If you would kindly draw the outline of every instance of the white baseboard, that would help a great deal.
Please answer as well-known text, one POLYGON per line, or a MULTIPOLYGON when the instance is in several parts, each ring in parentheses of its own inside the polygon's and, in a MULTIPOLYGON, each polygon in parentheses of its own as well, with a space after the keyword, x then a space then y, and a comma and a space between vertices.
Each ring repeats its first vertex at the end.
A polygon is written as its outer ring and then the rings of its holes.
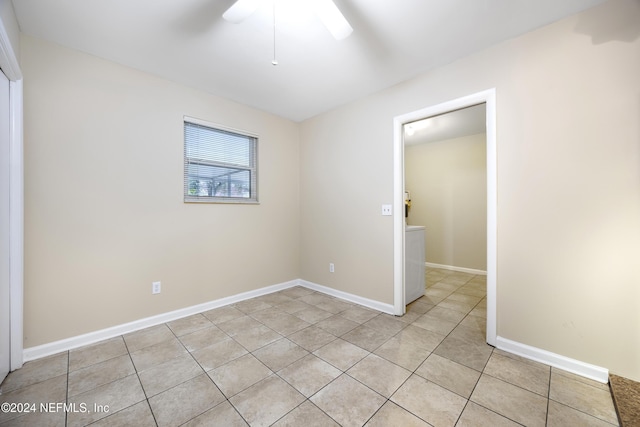
MULTIPOLYGON (((84 346, 149 327, 168 322, 199 313, 296 286, 301 286, 350 302, 389 314, 394 314, 393 305, 384 303, 341 291, 301 279, 297 279, 220 299, 141 319, 131 322, 50 343, 24 349, 23 356, 25 362, 84 346)), ((496 340, 496 348, 582 376, 603 383, 608 383, 608 369, 592 365, 544 350, 523 344, 498 336, 496 340)))
POLYGON ((602 383, 608 383, 609 373, 607 369, 576 360, 544 350, 506 339, 498 336, 496 341, 496 347, 501 350, 521 356, 525 358, 549 365, 602 383))
POLYGON ((393 314, 394 312, 392 304, 387 304, 341 291, 321 285, 300 279, 299 284, 304 287, 333 296, 340 299, 360 305, 379 311, 389 314, 393 314))
POLYGON ((196 305, 123 324, 73 337, 37 346, 24 349, 23 354, 24 361, 30 361, 91 344, 108 339, 189 316, 256 297, 268 294, 296 286, 301 286, 386 313, 393 314, 393 305, 386 304, 299 279, 290 281, 196 305))
POLYGON ((425 262, 425 266, 429 268, 436 268, 467 273, 479 275, 487 275, 487 272, 483 270, 480 270, 463 267, 458 267, 454 266, 437 264, 428 262, 425 262))
POLYGON ((299 285, 298 279, 278 284, 200 304, 146 318, 77 336, 37 346, 24 349, 23 358, 25 362, 80 347, 156 325, 168 322, 213 309, 232 304, 248 299, 282 290, 299 285))

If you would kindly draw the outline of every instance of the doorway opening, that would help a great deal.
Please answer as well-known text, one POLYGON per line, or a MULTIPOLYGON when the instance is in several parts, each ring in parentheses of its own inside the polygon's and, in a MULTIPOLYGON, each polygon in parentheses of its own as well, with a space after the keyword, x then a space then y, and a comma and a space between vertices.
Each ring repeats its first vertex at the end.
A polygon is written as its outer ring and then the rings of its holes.
MULTIPOLYGON (((406 125, 423 119, 441 115, 480 104, 486 104, 486 173, 487 179, 486 186, 487 193, 486 208, 487 212, 486 234, 487 310, 487 317, 486 340, 488 344, 495 346, 497 333, 496 326, 496 312, 497 240, 497 183, 496 140, 496 119, 495 88, 429 107, 399 116, 394 119, 394 208, 396 212, 405 212, 404 130, 406 125)), ((403 315, 406 309, 405 238, 405 220, 404 215, 395 215, 394 220, 394 314, 403 315)))

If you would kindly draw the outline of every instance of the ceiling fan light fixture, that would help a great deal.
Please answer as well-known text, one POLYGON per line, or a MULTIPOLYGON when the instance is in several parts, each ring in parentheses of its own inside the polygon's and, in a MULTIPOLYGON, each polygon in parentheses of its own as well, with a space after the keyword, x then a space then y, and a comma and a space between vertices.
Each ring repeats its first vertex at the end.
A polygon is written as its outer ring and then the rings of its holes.
POLYGON ((260 5, 261 0, 237 0, 233 5, 226 10, 222 16, 224 20, 234 23, 239 23, 241 22, 255 12, 260 5))
POLYGON ((413 126, 410 124, 409 124, 405 126, 405 130, 407 135, 409 136, 413 136, 415 134, 415 130, 413 126))
POLYGON ((314 11, 324 25, 336 40, 341 40, 349 36, 354 30, 332 0, 312 0, 311 3, 314 11))

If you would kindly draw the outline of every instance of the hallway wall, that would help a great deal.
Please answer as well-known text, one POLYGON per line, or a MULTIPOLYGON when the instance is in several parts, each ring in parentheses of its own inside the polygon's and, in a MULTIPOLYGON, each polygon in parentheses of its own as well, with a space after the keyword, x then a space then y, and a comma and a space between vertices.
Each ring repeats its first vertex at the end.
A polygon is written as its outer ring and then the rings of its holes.
POLYGON ((476 270, 487 271, 487 208, 486 133, 446 140, 405 146, 405 188, 410 191, 412 200, 407 221, 408 225, 424 225, 426 229, 426 262, 476 270))

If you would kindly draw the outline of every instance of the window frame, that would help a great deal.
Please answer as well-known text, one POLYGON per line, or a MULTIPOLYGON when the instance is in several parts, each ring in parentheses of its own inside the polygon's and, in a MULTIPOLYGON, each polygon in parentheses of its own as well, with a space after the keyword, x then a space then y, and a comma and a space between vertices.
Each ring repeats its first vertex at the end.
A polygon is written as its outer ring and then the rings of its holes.
POLYGON ((184 203, 232 204, 259 204, 258 163, 258 155, 259 135, 249 132, 221 125, 211 122, 191 117, 184 115, 183 119, 183 197, 184 203), (231 169, 247 170, 250 174, 249 182, 253 184, 250 189, 250 197, 246 198, 242 197, 202 196, 192 196, 188 194, 189 190, 189 175, 188 170, 190 157, 187 156, 187 144, 186 131, 187 123, 208 128, 214 131, 218 131, 230 133, 249 139, 251 143, 252 154, 250 155, 254 164, 248 167, 231 163, 219 162, 211 162, 211 166, 219 166, 231 169), (256 179, 251 179, 252 175, 256 179))

